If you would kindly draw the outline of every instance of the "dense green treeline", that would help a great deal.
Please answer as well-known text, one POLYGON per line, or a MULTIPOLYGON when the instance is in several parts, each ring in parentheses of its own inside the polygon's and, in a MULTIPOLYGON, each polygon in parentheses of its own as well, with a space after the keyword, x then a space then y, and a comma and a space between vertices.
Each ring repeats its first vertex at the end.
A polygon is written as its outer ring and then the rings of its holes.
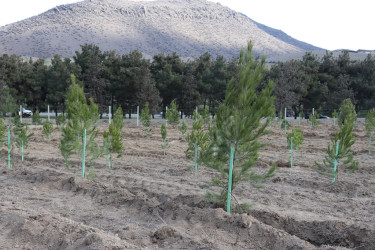
MULTIPOLYGON (((214 58, 208 53, 203 54, 196 60, 184 61, 175 53, 169 55, 159 54, 154 56, 151 60, 144 58, 141 52, 133 51, 125 55, 119 55, 112 51, 101 51, 98 46, 90 44, 81 45, 81 51, 77 51, 73 59, 63 58, 57 55, 51 59, 51 63, 47 66, 44 59, 32 60, 25 60, 21 57, 14 55, 4 55, 0 57, 0 111, 6 112, 4 105, 9 109, 8 101, 10 96, 14 98, 14 103, 21 104, 33 110, 46 110, 47 103, 54 112, 65 112, 66 92, 71 83, 71 74, 75 75, 80 85, 88 98, 92 97, 98 107, 101 114, 107 111, 108 106, 116 107, 120 105, 124 109, 124 114, 134 112, 137 106, 142 107, 148 101, 150 112, 154 114, 162 110, 174 100, 185 114, 191 115, 197 105, 209 106, 212 114, 224 99, 227 85, 232 78, 238 77, 238 59, 234 58, 228 62, 221 56, 214 58)), ((310 53, 306 53, 302 60, 293 60, 272 65, 268 70, 263 81, 273 80, 275 84, 274 92, 276 109, 291 108, 297 112, 313 108, 329 114, 334 109, 338 110, 340 104, 345 98, 350 98, 355 105, 357 110, 373 108, 375 103, 375 57, 368 55, 364 61, 354 61, 350 59, 348 52, 343 52, 337 59, 328 51, 322 59, 310 53)))
POLYGON ((310 53, 306 53, 302 60, 293 60, 273 65, 267 73, 266 79, 272 79, 275 83, 274 93, 276 98, 275 103, 276 109, 280 110, 286 107, 292 108, 297 115, 300 111, 306 111, 314 108, 320 112, 331 115, 334 110, 338 110, 343 100, 350 98, 352 103, 355 104, 356 110, 369 110, 375 106, 375 58, 370 54, 362 61, 355 61, 350 59, 348 52, 344 51, 336 58, 331 52, 327 52, 321 59, 310 53))

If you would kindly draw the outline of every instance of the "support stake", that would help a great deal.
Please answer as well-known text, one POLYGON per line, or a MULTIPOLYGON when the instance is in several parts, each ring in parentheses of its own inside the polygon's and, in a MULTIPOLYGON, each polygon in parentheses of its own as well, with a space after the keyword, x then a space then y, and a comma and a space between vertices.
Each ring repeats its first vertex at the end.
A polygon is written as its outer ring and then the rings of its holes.
POLYGON ((85 175, 85 159, 86 143, 86 129, 84 129, 83 140, 83 144, 82 159, 82 176, 84 179, 85 175))
POLYGON ((234 155, 234 148, 235 147, 231 146, 230 151, 230 160, 229 173, 228 188, 227 205, 227 213, 230 214, 231 212, 231 198, 232 180, 233 165, 234 155))
POLYGON ((337 158, 338 153, 339 149, 339 141, 337 142, 336 151, 336 156, 334 164, 334 176, 332 182, 333 183, 334 183, 336 179, 337 165, 338 165, 337 158))

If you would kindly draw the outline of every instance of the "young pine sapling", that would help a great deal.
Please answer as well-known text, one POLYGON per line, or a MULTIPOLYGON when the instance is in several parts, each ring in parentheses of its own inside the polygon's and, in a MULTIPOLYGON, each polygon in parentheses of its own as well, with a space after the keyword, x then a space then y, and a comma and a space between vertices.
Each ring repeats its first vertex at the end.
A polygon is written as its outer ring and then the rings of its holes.
POLYGON ((174 127, 178 126, 180 118, 180 117, 179 113, 177 109, 177 105, 175 100, 173 100, 170 105, 170 109, 169 107, 166 112, 166 116, 168 124, 169 124, 173 127, 174 127))
POLYGON ((140 118, 142 129, 144 132, 147 139, 148 139, 152 130, 151 125, 151 116, 149 110, 149 105, 147 101, 144 107, 141 111, 140 118))
POLYGON ((297 127, 299 128, 293 128, 291 134, 290 132, 287 136, 287 141, 288 145, 291 150, 291 167, 293 167, 293 150, 298 150, 303 142, 304 139, 303 134, 301 128, 297 127))
POLYGON ((338 177, 338 171, 340 162, 345 167, 351 172, 355 171, 358 167, 359 163, 353 159, 353 155, 351 151, 351 147, 355 142, 353 129, 354 130, 356 115, 354 105, 351 104, 350 99, 345 99, 340 108, 341 113, 345 109, 345 120, 340 117, 339 126, 340 126, 339 131, 336 132, 335 136, 331 138, 331 143, 328 147, 327 154, 323 160, 322 164, 315 162, 317 169, 318 173, 332 178, 332 183, 335 182, 338 177))
POLYGON ((165 124, 163 123, 162 122, 161 129, 161 134, 163 141, 162 147, 163 149, 163 154, 166 155, 166 150, 168 146, 167 137, 167 129, 165 124))
POLYGON ((375 130, 375 109, 372 109, 367 113, 365 121, 365 125, 366 133, 368 134, 369 138, 369 154, 371 154, 371 144, 372 136, 375 130))
POLYGON ((213 180, 213 184, 222 187, 221 194, 208 194, 208 198, 213 198, 220 202, 227 200, 227 212, 230 213, 231 209, 231 193, 238 183, 242 181, 251 181, 255 187, 261 187, 260 182, 266 178, 272 176, 277 165, 273 165, 265 174, 259 174, 251 170, 255 163, 258 157, 258 150, 264 146, 258 139, 267 133, 267 128, 274 111, 272 91, 273 91, 273 84, 270 80, 263 89, 259 89, 264 75, 266 71, 265 58, 263 57, 261 61, 255 61, 253 57, 251 43, 249 43, 247 51, 241 51, 239 63, 239 75, 238 80, 232 79, 227 86, 226 94, 224 102, 220 105, 216 114, 215 123, 210 129, 209 145, 205 151, 202 159, 204 164, 219 171, 220 176, 213 180))
POLYGON ((103 134, 103 140, 104 144, 103 148, 105 152, 108 156, 108 166, 110 169, 111 165, 111 153, 118 153, 117 157, 121 157, 121 152, 123 149, 123 134, 122 130, 124 125, 123 120, 123 113, 121 107, 119 107, 116 111, 114 115, 113 121, 110 123, 109 127, 109 131, 105 131, 103 134))
POLYGON ((41 120, 41 119, 40 115, 39 110, 35 110, 37 111, 33 114, 32 119, 32 124, 35 125, 40 125, 42 123, 41 120))
POLYGON ((90 161, 92 161, 100 156, 100 148, 95 140, 98 134, 96 127, 96 124, 99 118, 98 107, 94 102, 92 98, 89 99, 89 106, 87 103, 83 90, 76 82, 74 75, 71 75, 72 83, 68 89, 66 106, 68 115, 66 124, 62 130, 62 137, 60 146, 60 150, 64 158, 64 162, 68 168, 68 159, 74 154, 82 156, 82 175, 84 178, 85 172, 85 168, 86 152, 91 157, 90 161))
POLYGON ((184 120, 183 119, 181 123, 178 128, 178 129, 181 133, 181 138, 179 138, 183 141, 185 141, 185 135, 187 131, 188 126, 187 125, 186 121, 184 120))
POLYGON ((319 118, 318 120, 319 116, 317 112, 314 112, 314 114, 311 113, 309 116, 309 121, 312 128, 316 128, 320 123, 319 118))
POLYGON ((49 141, 54 128, 53 129, 53 124, 49 121, 48 120, 43 123, 43 127, 42 134, 44 134, 47 138, 49 141))
POLYGON ((201 155, 206 149, 208 145, 208 132, 203 130, 204 119, 200 116, 198 112, 194 111, 193 117, 194 117, 192 128, 192 132, 187 136, 188 145, 188 149, 184 152, 187 158, 192 158, 194 154, 195 162, 195 172, 197 172, 198 164, 202 160, 200 160, 202 156, 201 155))

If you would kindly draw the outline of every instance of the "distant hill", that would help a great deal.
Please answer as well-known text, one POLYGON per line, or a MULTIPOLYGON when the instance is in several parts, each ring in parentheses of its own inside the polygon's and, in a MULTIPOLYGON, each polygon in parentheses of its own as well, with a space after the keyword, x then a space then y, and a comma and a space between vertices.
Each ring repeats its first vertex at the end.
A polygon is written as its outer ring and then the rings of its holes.
POLYGON ((59 6, 39 15, 0 28, 0 54, 4 53, 45 58, 52 57, 56 54, 66 57, 72 57, 75 51, 80 49, 80 44, 91 43, 98 45, 102 50, 115 50, 121 54, 126 54, 133 50, 140 50, 147 58, 159 53, 169 54, 175 52, 184 59, 195 58, 208 51, 212 56, 221 55, 230 58, 239 54, 239 50, 246 46, 248 40, 252 40, 254 45, 254 53, 258 55, 265 54, 268 58, 281 57, 311 50, 321 50, 321 49, 293 38, 281 31, 276 30, 254 21, 242 14, 216 3, 203 0, 167 0, 145 1, 111 0, 88 0, 77 3, 59 6))

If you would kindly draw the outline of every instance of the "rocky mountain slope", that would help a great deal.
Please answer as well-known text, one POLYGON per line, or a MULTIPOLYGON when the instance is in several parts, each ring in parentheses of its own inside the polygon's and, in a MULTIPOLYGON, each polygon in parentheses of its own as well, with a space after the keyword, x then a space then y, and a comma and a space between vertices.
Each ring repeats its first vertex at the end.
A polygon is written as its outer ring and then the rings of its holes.
POLYGON ((203 0, 167 0, 145 1, 113 0, 87 0, 73 4, 58 6, 42 14, 0 28, 0 54, 4 53, 47 58, 58 54, 64 57, 72 57, 82 44, 91 43, 98 45, 102 50, 115 50, 120 54, 125 54, 132 50, 140 50, 147 58, 159 53, 167 54, 175 52, 185 59, 197 57, 206 52, 216 55, 222 55, 228 58, 238 55, 240 49, 246 46, 247 40, 252 40, 254 45, 254 52, 259 55, 264 54, 268 57, 280 56, 312 50, 320 49, 295 39, 280 31, 255 22, 248 17, 219 4, 203 0))

